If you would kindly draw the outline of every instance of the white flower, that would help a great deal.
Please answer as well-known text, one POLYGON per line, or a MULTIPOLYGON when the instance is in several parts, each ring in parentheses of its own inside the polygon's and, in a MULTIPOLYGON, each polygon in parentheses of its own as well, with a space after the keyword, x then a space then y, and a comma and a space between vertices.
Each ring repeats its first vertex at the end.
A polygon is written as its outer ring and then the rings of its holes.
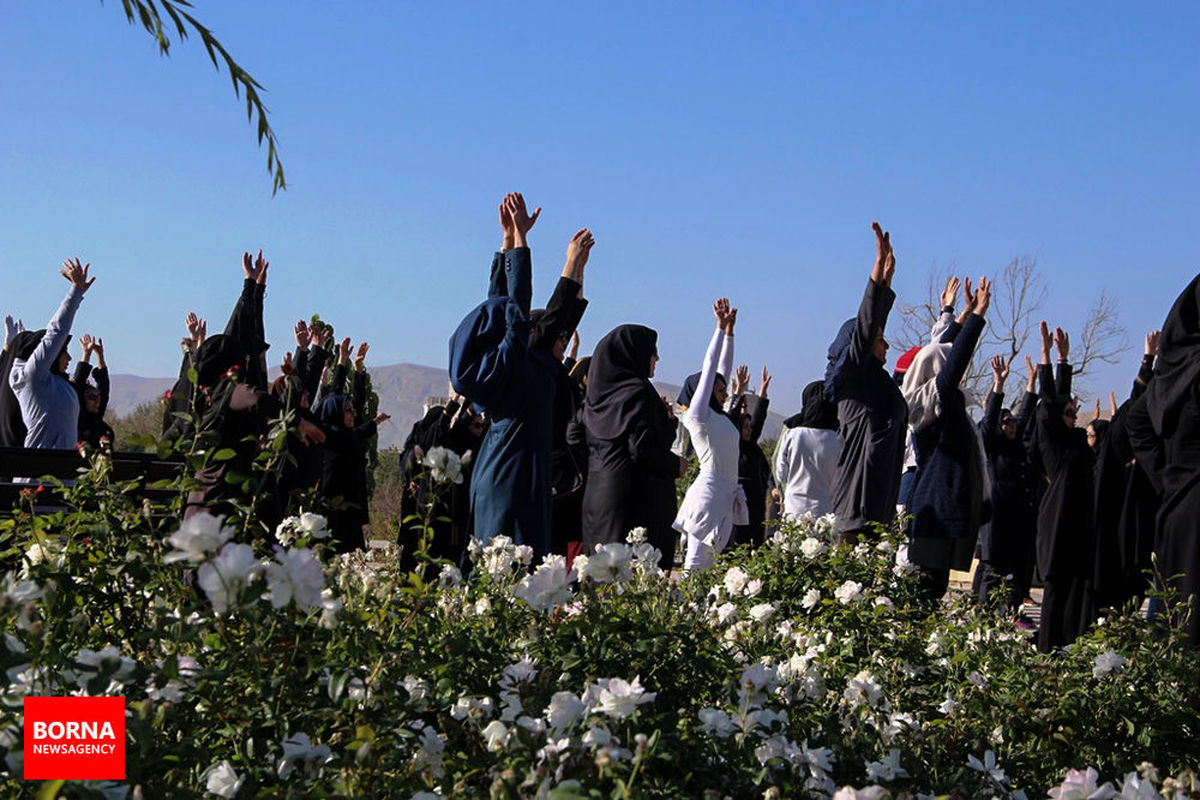
POLYGON ((748 581, 744 590, 744 594, 748 597, 755 597, 762 592, 763 584, 761 579, 756 578, 748 581))
POLYGON ((519 661, 507 666, 503 669, 499 684, 503 689, 513 689, 517 684, 530 682, 536 677, 537 673, 534 662, 526 655, 519 661))
POLYGON ((586 746, 593 749, 610 747, 618 743, 608 730, 602 726, 591 725, 582 737, 582 743, 586 746))
POLYGON ((479 616, 483 616, 491 612, 491 604, 489 598, 486 596, 481 596, 476 602, 473 607, 475 614, 479 616))
POLYGON ((890 797, 890 793, 882 787, 875 785, 858 789, 848 786, 842 787, 833 795, 832 800, 883 800, 890 797))
POLYGON ((313 746, 309 736, 304 733, 297 733, 290 736, 282 742, 283 754, 277 763, 277 774, 280 779, 285 779, 291 775, 295 768, 297 762, 308 761, 324 762, 332 758, 331 749, 325 745, 313 746))
POLYGON ((801 543, 800 547, 803 554, 807 559, 814 559, 826 552, 827 546, 823 542, 816 538, 808 536, 801 543))
POLYGON ((986 679, 977 671, 973 671, 967 675, 967 679, 974 687, 982 689, 986 687, 986 679))
POLYGON ((908 773, 899 765, 900 749, 892 749, 886 757, 879 761, 866 763, 866 778, 871 781, 892 781, 899 777, 907 777, 908 773))
POLYGON ((570 585, 577 575, 574 570, 567 571, 565 558, 560 555, 548 555, 535 571, 521 580, 512 590, 513 595, 523 600, 536 611, 547 613, 571 600, 573 596, 570 585))
POLYGON ((768 619, 776 610, 774 605, 770 603, 762 603, 754 606, 750 609, 749 614, 754 620, 761 623, 768 619))
POLYGON ((968 755, 968 767, 977 771, 988 774, 991 779, 995 782, 1002 785, 1006 784, 1008 780, 1004 770, 997 765, 997 761, 995 753, 990 749, 985 751, 983 760, 981 761, 973 755, 968 755))
POLYGON ((239 777, 228 760, 224 760, 213 766, 206 772, 206 791, 223 798, 231 798, 235 796, 242 785, 244 778, 239 777))
POLYGON ((734 732, 737 726, 727 713, 719 709, 713 708, 701 709, 698 714, 700 722, 698 729, 707 734, 725 738, 734 732))
POLYGON ((1093 668, 1093 677, 1098 678, 1107 675, 1115 669, 1123 668, 1127 664, 1127 659, 1114 651, 1107 651, 1098 655, 1094 661, 1093 668))
POLYGON ((451 588, 460 585, 462 581, 462 574, 458 567, 452 564, 447 563, 442 565, 438 578, 438 585, 442 588, 451 588))
POLYGON ((724 624, 728 622, 731 618, 736 618, 737 608, 735 604, 728 601, 716 608, 716 614, 719 623, 724 624))
POLYGON ((587 708, 585 703, 573 693, 561 690, 553 695, 545 712, 545 717, 552 731, 556 734, 561 734, 582 718, 587 708))
POLYGON ((343 607, 343 603, 339 600, 333 597, 332 589, 324 589, 321 594, 321 614, 319 620, 320 627, 331 630, 336 628, 339 623, 339 614, 343 607))
POLYGON ((1077 770, 1068 770, 1063 783, 1058 787, 1049 790, 1049 796, 1055 800, 1106 800, 1116 795, 1116 791, 1109 782, 1098 787, 1097 782, 1099 776, 1096 769, 1089 767, 1086 772, 1077 770))
POLYGON ((429 685, 421 679, 411 675, 406 675, 401 682, 408 696, 407 704, 416 711, 425 711, 428 707, 428 703, 431 692, 429 685))
POLYGON ((285 546, 290 546, 295 540, 298 534, 314 539, 324 539, 330 536, 326 518, 322 515, 309 512, 302 512, 300 516, 289 516, 276 527, 275 536, 278 542, 285 546))
POLYGON ((438 483, 451 483, 458 484, 463 482, 462 467, 462 461, 456 453, 444 447, 433 447, 425 454, 420 463, 429 468, 431 478, 438 483))
POLYGON ((224 518, 215 517, 205 512, 200 512, 183 521, 179 529, 166 539, 175 549, 164 557, 164 564, 185 561, 195 564, 204 561, 208 555, 222 547, 235 533, 234 529, 223 525, 224 518))
POLYGON ((848 604, 859 598, 863 588, 861 583, 855 581, 847 580, 835 590, 834 595, 842 604, 848 604))
POLYGON ((622 543, 606 543, 598 546, 597 550, 581 563, 578 557, 575 562, 575 567, 581 580, 586 578, 599 583, 617 582, 627 582, 633 577, 630 563, 635 552, 629 545, 622 543))
POLYGON ((804 608, 811 611, 821 600, 821 592, 817 589, 813 588, 808 590, 802 599, 801 603, 804 608))
POLYGON ((1117 796, 1121 800, 1159 800, 1159 795, 1148 776, 1144 778, 1139 776, 1137 772, 1129 772, 1124 777, 1120 792, 1117 796))
POLYGON ((630 530, 626 538, 626 542, 632 545, 642 544, 647 542, 647 529, 641 525, 630 530))
POLYGON ((591 709, 606 714, 615 719, 623 719, 635 713, 639 705, 652 702, 658 693, 646 692, 640 683, 640 676, 636 676, 630 683, 620 678, 602 679, 587 688, 582 701, 591 709))
POLYGON ((243 588, 262 572, 264 565, 255 558, 252 548, 248 545, 231 543, 223 546, 215 558, 202 564, 197 571, 197 582, 213 605, 214 611, 218 614, 224 614, 234 605, 243 588))
POLYGON ((110 688, 117 689, 132 677, 136 667, 135 661, 122 655, 116 647, 110 646, 96 652, 86 648, 79 650, 74 659, 77 665, 83 666, 86 672, 73 676, 80 689, 86 688, 88 682, 102 672, 108 672, 111 680, 110 688))
POLYGON ((294 599, 298 608, 305 611, 323 605, 324 573, 321 565, 310 549, 306 548, 284 550, 276 547, 276 562, 266 566, 267 581, 273 607, 280 608, 286 605, 294 599))
POLYGON ((481 732, 486 742, 487 749, 492 752, 499 751, 503 749, 507 741, 509 733, 507 726, 502 722, 498 720, 494 720, 481 732))
POLYGON ((938 706, 938 710, 942 713, 948 716, 955 716, 957 712, 961 709, 961 704, 951 698, 949 691, 947 691, 945 700, 938 706))
POLYGON ((724 576, 723 583, 727 591, 731 594, 735 594, 740 593, 745 586, 749 576, 740 568, 735 566, 729 569, 724 576))
POLYGON ((883 689, 876 681, 874 676, 868 671, 861 671, 848 680, 843 696, 853 709, 865 704, 874 709, 880 698, 883 689))
POLYGON ((892 608, 893 604, 889 597, 882 595, 875 598, 873 604, 876 607, 892 608))
POLYGON ((895 565, 892 570, 895 575, 903 576, 914 572, 919 568, 908 559, 908 548, 907 544, 902 544, 897 549, 895 559, 895 565))

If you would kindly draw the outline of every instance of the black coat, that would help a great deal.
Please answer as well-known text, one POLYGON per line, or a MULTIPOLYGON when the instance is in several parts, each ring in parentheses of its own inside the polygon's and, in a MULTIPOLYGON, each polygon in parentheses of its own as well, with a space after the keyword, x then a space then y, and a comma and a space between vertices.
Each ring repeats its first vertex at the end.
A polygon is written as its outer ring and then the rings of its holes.
POLYGON ((1003 394, 989 393, 986 401, 982 432, 990 469, 991 482, 992 519, 981 531, 981 559, 1001 574, 1026 575, 1034 560, 1037 524, 1037 494, 1036 479, 1025 443, 1026 430, 1031 424, 1037 397, 1035 393, 1025 392, 1019 408, 1014 415, 1017 435, 1013 440, 1004 435, 1000 423, 1003 394))
MULTIPOLYGON (((734 525, 734 543, 739 544, 749 544, 756 546, 762 543, 765 537, 764 522, 766 518, 766 494, 774 483, 770 464, 758 442, 761 437, 769 406, 769 398, 748 394, 744 399, 744 412, 750 416, 751 424, 750 440, 739 439, 739 454, 738 479, 746 497, 748 525, 734 525)), ((735 418, 734 423, 740 426, 739 420, 735 418)))

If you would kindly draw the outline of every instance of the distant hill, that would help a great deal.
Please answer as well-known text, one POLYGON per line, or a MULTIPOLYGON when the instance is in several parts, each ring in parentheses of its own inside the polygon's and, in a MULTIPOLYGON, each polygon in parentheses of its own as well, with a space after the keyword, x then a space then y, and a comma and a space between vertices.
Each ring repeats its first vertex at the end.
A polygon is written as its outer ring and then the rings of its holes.
MULTIPOLYGON (((445 397, 449 391, 447 374, 444 369, 404 363, 370 368, 370 372, 374 389, 380 398, 380 409, 393 417, 380 428, 380 447, 400 447, 414 423, 422 417, 424 401, 429 397, 445 397)), ((148 378, 124 374, 113 374, 109 415, 124 415, 143 403, 157 400, 174 384, 175 378, 148 378)), ((781 430, 783 416, 770 411, 764 430, 764 439, 776 438, 781 430)), ((674 398, 679 392, 679 385, 655 381, 655 387, 669 398, 674 398)))

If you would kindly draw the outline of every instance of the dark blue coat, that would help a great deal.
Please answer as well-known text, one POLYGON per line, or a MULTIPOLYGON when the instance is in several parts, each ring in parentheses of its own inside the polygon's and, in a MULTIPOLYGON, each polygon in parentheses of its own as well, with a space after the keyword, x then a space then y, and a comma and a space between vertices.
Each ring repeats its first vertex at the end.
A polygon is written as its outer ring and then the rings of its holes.
MULTIPOLYGON (((561 367, 550 350, 560 333, 574 330, 586 304, 578 296, 579 284, 561 277, 544 315, 532 327, 530 321, 532 286, 530 249, 516 248, 494 257, 489 299, 506 297, 503 337, 496 346, 500 357, 477 359, 489 369, 492 389, 485 392, 486 402, 468 394, 468 398, 482 405, 491 421, 474 466, 471 493, 475 537, 486 541, 501 533, 533 548, 536 558, 550 551, 551 459, 556 378, 561 367)), ((495 329, 488 332, 495 342, 495 329)))
POLYGON ((983 464, 974 424, 967 413, 965 399, 959 385, 970 363, 984 325, 983 317, 972 313, 955 339, 945 363, 935 379, 940 407, 938 417, 914 433, 913 439, 918 465, 910 506, 913 517, 910 529, 909 557, 915 564, 932 569, 969 569, 978 530, 982 520, 983 464))

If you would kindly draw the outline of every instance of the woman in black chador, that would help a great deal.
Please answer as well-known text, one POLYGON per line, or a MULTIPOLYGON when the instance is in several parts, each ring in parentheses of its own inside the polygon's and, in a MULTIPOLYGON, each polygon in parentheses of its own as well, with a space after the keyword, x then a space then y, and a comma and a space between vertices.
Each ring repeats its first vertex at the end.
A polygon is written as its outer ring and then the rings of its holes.
POLYGON ((1075 427, 1078 411, 1077 403, 1071 395, 1071 366, 1068 361, 1069 337, 1059 328, 1052 337, 1045 321, 1041 325, 1042 357, 1039 372, 1039 392, 1041 400, 1037 414, 1037 455, 1048 484, 1039 506, 1037 533, 1037 563, 1044 587, 1038 646, 1044 653, 1069 644, 1088 629, 1095 617, 1092 589, 1093 557, 1095 543, 1094 514, 1094 453, 1087 443, 1085 430, 1075 427), (1052 376, 1050 361, 1052 341, 1058 352, 1058 373, 1052 376))
POLYGON ((1197 275, 1177 299, 1162 327, 1158 358, 1153 377, 1142 400, 1130 407, 1128 429, 1138 460, 1162 496, 1162 505, 1158 518, 1158 537, 1155 548, 1159 573, 1169 580, 1169 586, 1190 609, 1185 630, 1190 648, 1200 647, 1200 604, 1195 597, 1200 590, 1200 275, 1197 275))
POLYGON ((582 517, 583 553, 590 555, 598 544, 623 541, 633 527, 646 527, 648 541, 662 552, 661 567, 668 570, 673 562, 677 535, 671 526, 676 512, 674 482, 681 473, 681 459, 669 450, 675 436, 675 424, 668 407, 648 379, 653 376, 657 359, 657 332, 640 325, 620 325, 600 340, 594 349, 588 375, 585 404, 582 413, 589 447, 588 478, 583 500, 582 517))

